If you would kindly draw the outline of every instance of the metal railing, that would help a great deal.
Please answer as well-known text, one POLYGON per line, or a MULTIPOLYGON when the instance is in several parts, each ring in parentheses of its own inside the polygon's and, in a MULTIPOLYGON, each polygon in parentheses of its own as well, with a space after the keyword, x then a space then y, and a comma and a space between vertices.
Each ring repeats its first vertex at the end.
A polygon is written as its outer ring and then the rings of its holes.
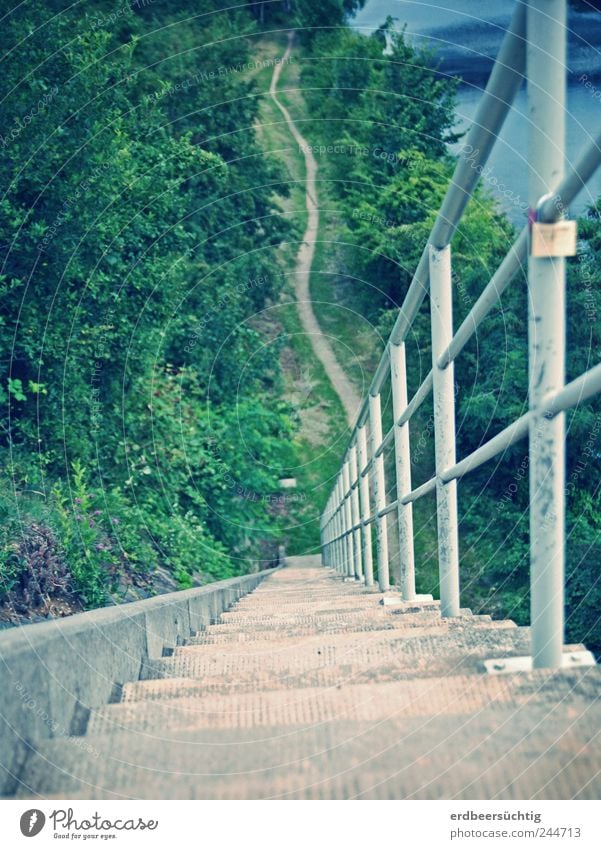
POLYGON ((430 492, 436 492, 440 602, 443 617, 460 615, 457 480, 529 435, 532 663, 534 667, 561 667, 564 637, 564 506, 565 452, 564 411, 601 392, 601 363, 566 386, 564 382, 565 338, 565 256, 574 252, 553 246, 562 241, 567 207, 601 163, 601 134, 587 146, 568 173, 564 173, 566 37, 566 0, 525 0, 517 6, 434 225, 361 409, 339 472, 320 522, 323 563, 373 586, 372 524, 375 528, 378 584, 382 593, 390 589, 387 515, 397 511, 402 599, 415 600, 413 502, 430 492), (451 241, 524 77, 527 81, 530 118, 529 141, 529 220, 458 330, 453 332, 452 303, 451 241), (529 310, 529 411, 458 463, 456 458, 454 361, 524 264, 528 266, 529 310), (424 298, 429 291, 433 367, 411 399, 407 397, 405 341, 424 298), (431 391, 433 395, 435 459, 435 476, 412 489, 409 422, 431 391), (384 453, 389 447, 394 449, 397 499, 387 504, 384 453), (382 435, 381 393, 388 380, 392 391, 393 426, 382 435), (533 231, 547 239, 547 256, 535 255, 533 231))

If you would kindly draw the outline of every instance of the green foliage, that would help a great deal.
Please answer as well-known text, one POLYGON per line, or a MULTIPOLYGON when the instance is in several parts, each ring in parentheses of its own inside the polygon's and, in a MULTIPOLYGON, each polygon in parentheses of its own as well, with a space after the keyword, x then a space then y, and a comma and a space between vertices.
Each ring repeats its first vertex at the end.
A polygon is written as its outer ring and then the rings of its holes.
MULTIPOLYGON (((253 324, 255 315, 281 291, 274 251, 289 229, 273 199, 282 174, 264 157, 255 138, 258 95, 246 72, 255 25, 246 11, 220 12, 218 3, 204 0, 190 17, 188 3, 133 4, 115 12, 114 4, 97 0, 82 10, 59 0, 32 0, 7 15, 1 36, 5 53, 1 179, 7 190, 0 204, 0 228, 4 252, 0 291, 3 302, 0 342, 4 351, 0 395, 3 407, 0 451, 10 464, 15 488, 32 485, 44 494, 78 593, 89 607, 103 603, 126 573, 151 575, 159 566, 168 568, 183 587, 195 572, 209 580, 242 572, 277 533, 277 521, 260 499, 275 491, 288 450, 289 423, 285 408, 272 402, 279 378, 253 324), (219 444, 222 458, 211 452, 210 443, 219 444)), ((9 576, 10 543, 0 574, 9 576)))
POLYGON ((62 537, 65 553, 77 585, 86 603, 90 606, 98 606, 105 601, 105 575, 115 564, 111 541, 102 511, 94 508, 94 494, 89 491, 85 468, 78 461, 74 461, 71 482, 71 499, 67 495, 59 482, 53 488, 52 493, 62 531, 62 537))
POLYGON ((446 186, 450 166, 446 158, 446 142, 454 140, 454 83, 440 79, 432 72, 432 57, 409 46, 402 32, 395 31, 390 20, 369 39, 347 29, 323 33, 315 39, 310 61, 303 66, 302 81, 312 121, 310 129, 312 143, 331 154, 321 159, 330 179, 330 186, 340 208, 344 241, 356 246, 345 250, 344 260, 361 279, 376 286, 362 286, 364 311, 371 316, 401 297, 412 275, 414 258, 419 256, 437 206, 446 186))

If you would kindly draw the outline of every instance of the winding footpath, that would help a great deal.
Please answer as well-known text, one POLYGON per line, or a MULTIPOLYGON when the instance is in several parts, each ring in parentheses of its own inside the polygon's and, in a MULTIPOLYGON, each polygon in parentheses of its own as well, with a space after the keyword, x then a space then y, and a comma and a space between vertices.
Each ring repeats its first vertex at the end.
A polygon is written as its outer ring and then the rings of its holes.
POLYGON ((316 187, 317 163, 308 143, 299 131, 286 107, 277 98, 277 86, 283 65, 291 56, 294 39, 294 31, 288 34, 288 44, 281 62, 275 65, 269 91, 271 97, 283 116, 294 140, 304 155, 306 169, 305 186, 305 200, 308 213, 307 226, 296 258, 295 294, 300 322, 311 343, 314 353, 321 363, 344 409, 349 426, 353 426, 358 415, 361 399, 339 363, 328 339, 322 331, 313 310, 310 292, 310 278, 319 226, 319 212, 316 187))

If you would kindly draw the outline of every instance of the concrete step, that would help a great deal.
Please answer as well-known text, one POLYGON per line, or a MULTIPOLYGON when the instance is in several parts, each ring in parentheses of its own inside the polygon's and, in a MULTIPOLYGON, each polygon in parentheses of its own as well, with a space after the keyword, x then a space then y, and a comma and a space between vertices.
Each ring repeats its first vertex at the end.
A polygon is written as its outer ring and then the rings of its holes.
POLYGON ((484 675, 484 658, 473 652, 468 656, 458 655, 446 657, 446 662, 421 667, 415 671, 394 661, 381 662, 375 665, 352 663, 318 667, 301 671, 294 669, 281 669, 277 673, 239 670, 215 675, 171 677, 132 682, 125 686, 122 693, 123 700, 164 699, 189 695, 201 696, 213 694, 228 695, 286 690, 290 692, 304 688, 335 688, 366 683, 372 685, 390 682, 401 682, 459 675, 473 677, 484 675))
POLYGON ((248 602, 243 606, 234 606, 220 616, 220 621, 225 622, 242 620, 257 617, 273 617, 277 619, 283 619, 290 616, 302 616, 341 615, 347 613, 354 613, 374 611, 385 611, 399 615, 420 612, 440 615, 440 603, 437 601, 414 603, 403 602, 397 599, 395 604, 381 605, 381 596, 352 599, 343 599, 344 603, 324 600, 310 604, 300 603, 294 606, 289 604, 285 609, 280 606, 274 605, 267 606, 252 604, 248 602))
MULTIPOLYGON (((288 637, 281 634, 277 649, 278 653, 305 647, 309 652, 326 638, 333 643, 343 645, 354 645, 363 640, 370 645, 381 640, 398 640, 406 635, 407 639, 412 638, 450 634, 469 631, 479 631, 497 628, 501 630, 511 630, 517 627, 512 620, 499 620, 488 623, 483 623, 478 627, 461 620, 454 620, 452 624, 448 624, 451 620, 440 620, 432 621, 424 620, 406 629, 380 629, 367 634, 346 629, 334 634, 325 634, 318 632, 297 636, 293 635, 288 637)), ((261 631, 255 640, 242 642, 224 642, 217 646, 203 642, 207 633, 203 631, 191 637, 182 645, 174 648, 172 652, 174 656, 193 654, 210 656, 225 655, 274 654, 273 641, 261 631)))
POLYGON ((315 594, 293 593, 278 600, 278 593, 262 598, 251 598, 247 597, 237 604, 235 609, 239 609, 245 606, 262 606, 276 610, 281 610, 300 605, 304 605, 308 607, 329 604, 336 606, 342 606, 346 604, 377 603, 384 595, 380 593, 368 593, 363 589, 358 589, 352 593, 342 593, 338 591, 329 592, 321 591, 315 594))
POLYGON ((597 799, 601 790, 601 752, 598 743, 601 718, 601 703, 575 697, 542 704, 495 704, 470 716, 435 716, 368 722, 341 720, 298 726, 212 730, 146 732, 137 730, 82 738, 65 738, 39 744, 24 766, 20 798, 55 796, 90 798, 241 799, 283 798, 468 799, 597 799))
POLYGON ((301 626, 247 629, 241 627, 225 628, 218 625, 210 626, 189 641, 193 645, 205 645, 250 644, 263 641, 277 642, 281 640, 311 636, 315 634, 342 634, 386 631, 409 632, 426 628, 434 629, 445 632, 465 627, 468 621, 470 626, 477 630, 494 627, 514 627, 510 620, 493 622, 488 616, 480 620, 474 617, 455 617, 454 621, 423 617, 412 621, 405 617, 382 617, 343 618, 337 620, 327 621, 314 620, 312 624, 301 626))
MULTIPOLYGON (((243 630, 257 632, 263 631, 286 630, 293 628, 313 628, 317 630, 330 625, 334 626, 342 624, 352 630, 355 623, 361 625, 366 622, 392 622, 400 627, 409 626, 413 623, 442 621, 438 610, 407 613, 383 607, 360 611, 345 611, 332 613, 296 614, 289 616, 258 615, 254 614, 233 619, 223 619, 196 635, 201 636, 206 633, 231 633, 243 630)), ((479 622, 491 622, 491 616, 473 616, 470 611, 464 610, 459 617, 454 617, 462 621, 469 619, 479 622)))
POLYGON ((300 639, 283 640, 277 647, 267 641, 260 643, 240 643, 228 651, 218 651, 209 645, 180 647, 173 656, 148 662, 143 666, 141 678, 196 677, 245 674, 252 671, 267 676, 296 674, 324 667, 336 667, 343 665, 357 671, 366 667, 375 670, 381 664, 394 664, 398 674, 430 675, 451 674, 458 668, 476 671, 481 669, 480 661, 490 657, 502 657, 528 654, 530 645, 530 629, 514 627, 507 628, 474 628, 456 629, 448 633, 429 632, 418 636, 399 635, 396 631, 383 631, 361 634, 318 635, 300 639))
POLYGON ((89 735, 105 734, 128 729, 160 733, 164 728, 192 730, 206 728, 218 729, 244 727, 255 728, 351 720, 361 722, 429 716, 474 714, 492 705, 548 703, 577 698, 593 698, 600 688, 601 675, 596 668, 590 667, 571 674, 550 674, 545 671, 497 676, 453 676, 379 683, 339 685, 329 688, 296 688, 284 691, 234 692, 228 695, 215 695, 198 692, 179 697, 113 704, 91 713, 87 729, 89 735))
MULTIPOLYGON (((289 589, 283 588, 263 587, 262 591, 255 596, 254 591, 252 597, 258 602, 275 604, 280 597, 284 603, 291 601, 316 600, 333 598, 337 599, 352 598, 372 598, 382 593, 377 586, 367 587, 362 583, 346 584, 335 581, 330 581, 319 586, 312 583, 306 587, 300 587, 289 589)), ((250 596, 246 596, 241 600, 248 600, 250 596)))
MULTIPOLYGON (((375 594, 382 593, 377 584, 370 587, 359 581, 347 582, 339 578, 330 575, 321 580, 311 578, 286 585, 276 581, 261 585, 257 589, 257 598, 266 599, 270 598, 275 600, 279 595, 285 600, 294 596, 298 598, 305 597, 317 597, 320 593, 324 595, 336 595, 340 597, 345 596, 371 593, 375 594)), ((391 592, 396 591, 392 587, 391 592)))

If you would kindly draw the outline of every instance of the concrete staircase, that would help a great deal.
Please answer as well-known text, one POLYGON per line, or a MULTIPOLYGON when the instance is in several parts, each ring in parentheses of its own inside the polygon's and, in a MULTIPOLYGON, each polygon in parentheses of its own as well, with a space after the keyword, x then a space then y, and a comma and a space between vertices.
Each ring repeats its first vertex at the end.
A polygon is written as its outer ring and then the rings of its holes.
POLYGON ((484 673, 484 659, 529 654, 529 630, 464 611, 459 619, 441 620, 437 602, 383 605, 378 590, 347 582, 320 566, 317 558, 292 558, 292 565, 274 574, 211 625, 165 658, 145 664, 139 680, 123 685, 120 701, 90 713, 85 736, 48 740, 32 750, 21 771, 20 798, 294 798, 298 799, 399 798, 599 798, 601 787, 601 674, 596 667, 492 676, 484 673))

